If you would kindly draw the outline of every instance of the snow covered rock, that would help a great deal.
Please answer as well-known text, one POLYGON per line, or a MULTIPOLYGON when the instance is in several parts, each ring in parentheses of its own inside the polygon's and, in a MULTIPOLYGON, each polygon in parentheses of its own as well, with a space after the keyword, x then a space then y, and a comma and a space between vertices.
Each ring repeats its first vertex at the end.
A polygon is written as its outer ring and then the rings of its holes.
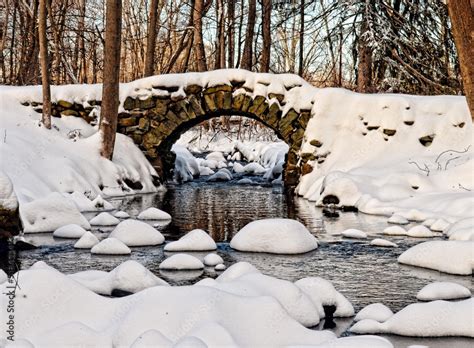
POLYGON ((90 249, 99 243, 99 241, 97 237, 92 233, 88 231, 82 235, 78 241, 74 244, 74 248, 81 249, 90 249))
POLYGON ((171 220, 171 215, 159 209, 154 207, 151 207, 141 212, 137 217, 138 219, 145 220, 171 220))
POLYGON ((244 173, 245 171, 244 166, 238 162, 235 162, 233 165, 233 171, 236 173, 241 174, 239 173, 244 173))
POLYGON ((357 229, 347 229, 341 233, 343 237, 355 239, 366 239, 367 237, 367 233, 357 229))
POLYGON ((239 180, 238 179, 237 184, 242 185, 250 185, 254 183, 251 179, 247 178, 243 178, 239 180))
POLYGON ((205 266, 211 266, 213 267, 217 265, 225 263, 224 262, 224 259, 223 261, 222 257, 215 253, 210 253, 204 257, 204 262, 205 266))
POLYGON ((216 151, 210 153, 206 156, 206 160, 213 160, 219 162, 225 162, 226 160, 222 152, 216 151))
POLYGON ((428 241, 416 245, 407 250, 399 256, 398 261, 400 263, 414 266, 427 268, 447 273, 462 275, 471 275, 474 265, 474 241, 428 241))
POLYGON ((214 267, 215 271, 223 271, 227 268, 226 267, 223 263, 219 264, 218 264, 214 267))
POLYGON ((245 173, 255 175, 261 175, 265 173, 266 171, 266 169, 258 163, 257 162, 253 162, 244 166, 243 169, 245 173))
POLYGON ((409 220, 404 217, 400 215, 394 214, 389 218, 387 222, 392 224, 405 225, 409 224, 409 220))
POLYGON ((370 245, 378 246, 383 247, 397 247, 397 244, 387 240, 379 238, 375 238, 377 239, 373 239, 370 243, 370 245))
POLYGON ((100 209, 107 210, 113 210, 114 208, 112 204, 104 199, 103 198, 101 195, 98 195, 92 202, 93 207, 97 210, 102 210, 100 209))
POLYGON ((358 313, 354 319, 355 321, 359 321, 363 320, 368 319, 374 320, 378 322, 383 322, 389 319, 394 314, 388 307, 381 303, 374 303, 365 307, 358 313))
POLYGON ((389 226, 383 230, 383 234, 388 235, 396 236, 400 236, 407 235, 407 232, 403 227, 399 226, 389 226))
POLYGON ((204 264, 197 258, 191 255, 187 254, 174 254, 168 258, 163 261, 159 266, 159 270, 195 270, 204 268, 204 264))
POLYGON ((130 216, 127 212, 123 211, 118 211, 113 215, 117 218, 122 219, 128 219, 130 216))
POLYGON ((115 238, 110 237, 103 240, 92 248, 91 251, 92 254, 117 255, 126 255, 131 253, 130 248, 121 241, 115 238))
POLYGON ((109 213, 105 212, 102 212, 93 218, 89 221, 91 225, 102 226, 113 226, 118 224, 121 222, 118 219, 109 213))
POLYGON ((317 248, 318 244, 316 238, 307 230, 305 226, 296 220, 288 219, 264 219, 251 222, 242 228, 231 240, 230 245, 232 248, 240 251, 261 252, 280 254, 298 254, 308 252, 317 248))
POLYGON ((166 244, 164 248, 165 251, 202 251, 213 250, 217 249, 217 246, 213 239, 209 235, 206 231, 200 229, 196 229, 189 232, 176 241, 166 244))
POLYGON ((73 201, 56 192, 50 194, 44 198, 38 199, 31 202, 20 205, 20 213, 25 233, 46 232, 53 231, 62 226, 69 224, 76 224, 85 229, 90 229, 90 224, 79 211, 73 201))
POLYGON ((403 336, 426 337, 460 336, 474 337, 474 332, 472 324, 472 314, 474 310, 474 299, 469 299, 457 302, 437 301, 422 303, 411 304, 393 315, 389 319, 382 323, 369 319, 361 320, 349 329, 352 332, 361 334, 376 333, 394 334, 403 336))
POLYGON ((163 235, 157 230, 148 224, 144 222, 131 219, 127 219, 119 223, 111 233, 109 237, 115 238, 119 240, 128 246, 149 246, 158 245, 163 243, 165 239, 163 235))
POLYGON ((443 219, 437 219, 434 223, 429 226, 430 230, 437 232, 444 232, 450 225, 450 223, 443 219))
POLYGON ((60 227, 53 232, 53 236, 55 237, 62 238, 67 238, 76 239, 80 238, 87 232, 85 229, 78 225, 74 224, 69 224, 64 226, 60 227))
POLYGON ((407 231, 406 235, 410 237, 421 238, 428 238, 433 237, 437 235, 431 231, 426 226, 420 225, 418 225, 411 228, 407 231))
POLYGON ((233 177, 229 170, 225 168, 221 168, 223 169, 220 169, 214 174, 210 176, 210 177, 206 180, 210 182, 221 181, 229 181, 233 179, 233 177))
POLYGON ((447 237, 448 235, 450 240, 467 241, 474 241, 474 217, 462 219, 453 224, 449 226, 445 233, 446 233, 447 237))
POLYGON ((420 290, 417 295, 417 299, 421 301, 449 300, 462 299, 471 297, 471 291, 465 287, 459 284, 450 282, 434 282, 427 285, 420 290))
POLYGON ((331 282, 325 279, 318 277, 306 277, 295 282, 295 285, 301 289, 304 293, 308 295, 316 306, 319 307, 318 302, 323 306, 332 305, 336 306, 336 310, 334 314, 335 317, 349 317, 354 315, 354 309, 352 305, 346 297, 336 290, 331 282))

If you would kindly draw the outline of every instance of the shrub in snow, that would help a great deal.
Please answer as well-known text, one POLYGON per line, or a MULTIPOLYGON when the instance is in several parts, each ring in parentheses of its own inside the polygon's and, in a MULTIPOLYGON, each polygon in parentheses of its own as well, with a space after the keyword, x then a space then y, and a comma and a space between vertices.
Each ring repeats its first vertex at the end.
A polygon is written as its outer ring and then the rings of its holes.
POLYGON ((428 238, 436 236, 436 234, 431 231, 426 226, 420 225, 418 225, 411 228, 407 231, 406 235, 410 237, 423 238, 428 238))
POLYGON ((357 229, 347 229, 341 233, 343 237, 355 239, 366 239, 367 237, 367 233, 357 229))
POLYGON ((117 218, 126 219, 130 217, 130 215, 126 212, 122 211, 118 211, 113 215, 117 218))
POLYGON ((223 261, 222 257, 215 253, 210 253, 204 257, 204 264, 207 266, 215 266, 219 264, 223 264, 224 263, 224 259, 223 261))
POLYGON ((377 239, 373 239, 370 243, 371 245, 383 247, 397 247, 397 244, 387 240, 379 238, 375 238, 377 239))
POLYGON ((334 314, 335 317, 349 317, 354 315, 354 309, 351 303, 347 299, 347 298, 336 290, 330 281, 324 279, 319 277, 306 277, 295 282, 295 285, 301 289, 304 293, 308 295, 315 305, 320 308, 318 312, 321 312, 323 306, 333 305, 336 306, 336 310, 334 314))
POLYGON ((403 227, 399 226, 389 226, 383 230, 383 234, 390 235, 398 236, 407 235, 407 232, 403 227))
POLYGON ((432 269, 447 273, 462 275, 471 275, 474 264, 474 242, 470 241, 430 241, 415 245, 399 256, 398 262, 403 264, 432 269))
POLYGON ((129 247, 119 240, 115 238, 110 237, 103 240, 92 248, 91 251, 92 254, 118 255, 126 255, 132 253, 129 247))
POLYGON ((104 226, 111 226, 116 225, 121 221, 117 219, 117 218, 106 212, 102 212, 93 218, 89 221, 91 225, 104 226))
POLYGON ((471 291, 467 288, 459 284, 450 282, 434 282, 427 285, 420 290, 417 295, 417 299, 421 301, 449 300, 468 298, 471 297, 471 291))
POLYGON ((227 268, 226 267, 223 263, 219 264, 218 264, 214 267, 215 271, 223 271, 227 268))
POLYGON ((171 220, 171 215, 159 209, 154 207, 151 207, 141 212, 137 217, 138 219, 145 220, 171 220))
POLYGON ((164 250, 167 251, 200 251, 213 250, 217 249, 217 245, 209 234, 203 230, 199 229, 196 229, 189 232, 182 237, 177 241, 171 242, 165 245, 164 250))
POLYGON ((79 211, 73 201, 65 197, 58 193, 52 193, 44 198, 38 199, 32 202, 20 205, 20 213, 25 233, 46 232, 53 231, 62 226, 69 224, 76 224, 85 229, 90 229, 90 224, 79 211))
POLYGON ((92 233, 88 231, 87 232, 83 234, 81 238, 74 244, 74 248, 81 249, 90 249, 100 242, 99 241, 97 237, 92 233))
POLYGON ((191 255, 187 254, 175 254, 164 260, 159 266, 159 270, 190 270, 203 269, 204 265, 199 259, 191 255))
POLYGON ((409 224, 409 220, 404 217, 400 215, 394 214, 388 219, 388 223, 395 224, 404 225, 409 224))
POLYGON ((363 320, 368 319, 374 320, 378 322, 383 322, 389 319, 393 314, 393 313, 388 307, 381 303, 374 303, 365 307, 358 313, 354 319, 355 321, 359 321, 363 320))
POLYGON ((400 311, 396 313, 383 323, 368 319, 360 321, 350 328, 351 332, 362 334, 375 333, 395 334, 404 336, 425 337, 459 336, 474 337, 474 331, 472 327, 472 314, 474 310, 474 299, 470 299, 457 302, 437 301, 432 302, 411 304, 400 311))
POLYGON ((68 238, 75 239, 80 238, 87 232, 85 229, 78 225, 74 224, 69 224, 64 226, 60 227, 53 232, 53 236, 55 237, 62 238, 68 238))
POLYGON ((225 168, 221 168, 223 169, 220 169, 214 174, 210 176, 210 177, 206 180, 211 182, 218 181, 229 181, 233 179, 233 177, 229 170, 225 168))
POLYGON ((165 239, 161 233, 157 230, 148 224, 144 222, 131 219, 127 219, 119 223, 115 228, 110 234, 110 236, 119 240, 128 246, 149 246, 158 245, 163 243, 165 239))
POLYGON ((167 338, 158 330, 150 329, 141 334, 132 344, 130 348, 149 348, 154 347, 169 348, 173 348, 173 343, 167 338))
POLYGON ((264 219, 251 222, 242 228, 231 240, 230 245, 232 248, 240 251, 261 252, 280 254, 298 254, 308 252, 317 248, 318 244, 316 238, 307 230, 305 226, 296 220, 288 219, 264 219))
POLYGON ((266 171, 266 169, 258 163, 254 162, 248 164, 243 167, 243 171, 248 174, 259 175, 264 174, 266 171))

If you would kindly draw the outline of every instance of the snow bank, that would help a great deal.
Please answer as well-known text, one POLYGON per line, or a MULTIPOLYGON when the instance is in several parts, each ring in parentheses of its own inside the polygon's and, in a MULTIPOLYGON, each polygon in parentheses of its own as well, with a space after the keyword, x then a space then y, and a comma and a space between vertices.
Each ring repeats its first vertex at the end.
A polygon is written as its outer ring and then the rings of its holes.
POLYGON ((374 303, 365 307, 358 313, 354 319, 355 321, 359 321, 369 319, 374 320, 378 322, 383 322, 387 320, 393 316, 393 312, 386 306, 381 303, 374 303))
POLYGON ((296 220, 286 219, 264 219, 251 222, 242 228, 232 239, 229 245, 233 248, 240 251, 263 252, 279 254, 298 254, 308 252, 317 248, 318 244, 316 238, 307 230, 305 226, 296 220))
POLYGON ((74 248, 81 249, 90 249, 99 243, 99 241, 97 237, 93 234, 88 231, 82 235, 78 241, 74 244, 74 248))
POLYGON ((128 246, 151 246, 158 245, 163 243, 165 239, 163 235, 157 230, 151 226, 144 222, 139 221, 131 219, 127 219, 119 223, 113 231, 111 232, 110 237, 114 238, 119 240, 128 246))
POLYGON ((213 250, 217 249, 217 246, 213 239, 209 235, 206 231, 200 229, 196 229, 189 232, 182 237, 177 241, 171 242, 165 245, 164 250, 167 251, 202 251, 213 250))
POLYGON ((189 270, 204 269, 204 264, 199 259, 191 255, 187 254, 174 254, 168 258, 163 261, 159 266, 159 270, 189 270))
POLYGON ((85 229, 78 225, 73 224, 69 224, 56 229, 53 233, 53 237, 66 238, 77 239, 82 237, 87 231, 85 229))
POLYGON ((145 220, 171 220, 171 215, 157 208, 151 207, 141 212, 137 217, 138 219, 145 220))
POLYGON ((369 319, 362 320, 350 328, 350 331, 356 333, 387 333, 405 336, 430 337, 459 336, 474 337, 474 330, 472 318, 472 314, 474 310, 474 299, 470 299, 457 302, 437 301, 412 304, 406 307, 392 316, 386 321, 382 323, 369 319))
POLYGON ((460 299, 471 297, 471 291, 465 287, 459 284, 450 282, 434 282, 427 285, 420 290, 417 295, 417 299, 423 301, 445 300, 449 300, 460 299))
POLYGON ((399 263, 432 269, 447 273, 462 275, 471 275, 474 267, 474 242, 470 241, 429 241, 414 246, 407 250, 399 256, 398 261, 399 263))
POLYGON ((112 237, 110 237, 103 240, 99 243, 92 247, 91 252, 93 254, 116 255, 126 255, 131 253, 130 248, 121 241, 112 237))
POLYGON ((15 192, 14 193, 13 185, 11 181, 7 175, 0 170, 0 207, 1 207, 7 210, 16 210, 18 207, 18 203, 15 192))

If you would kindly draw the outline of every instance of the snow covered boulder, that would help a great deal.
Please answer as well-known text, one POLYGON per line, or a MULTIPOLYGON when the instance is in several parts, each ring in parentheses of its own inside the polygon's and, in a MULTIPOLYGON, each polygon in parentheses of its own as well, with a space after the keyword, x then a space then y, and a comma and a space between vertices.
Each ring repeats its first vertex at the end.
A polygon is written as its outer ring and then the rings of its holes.
POLYGON ((151 207, 141 212, 137 217, 138 219, 145 220, 170 220, 172 219, 171 215, 157 208, 151 207))
POLYGON ((233 177, 229 170, 224 168, 222 168, 208 178, 207 181, 211 182, 220 181, 229 181, 233 179, 233 177))
POLYGON ((381 303, 374 303, 365 307, 358 313, 354 319, 355 321, 359 321, 363 320, 368 319, 374 320, 378 322, 383 322, 387 320, 392 316, 393 316, 393 312, 386 306, 381 303))
POLYGON ((221 264, 217 264, 214 268, 215 271, 223 271, 227 268, 226 267, 222 262, 221 264))
POLYGON ((347 229, 341 233, 343 237, 355 239, 366 239, 367 237, 367 233, 357 229, 347 229))
POLYGON ((474 217, 462 219, 451 225, 447 228, 446 233, 450 240, 467 241, 474 241, 474 217))
POLYGON ((204 263, 206 266, 210 266, 213 267, 224 263, 224 261, 222 258, 222 257, 215 253, 210 253, 204 257, 204 263))
POLYGON ((235 162, 233 165, 233 169, 234 173, 238 173, 238 174, 246 172, 245 171, 244 166, 238 162, 235 162))
POLYGON ((251 185, 255 183, 250 179, 248 178, 243 178, 239 180, 238 179, 237 184, 242 185, 251 185))
POLYGON ((128 246, 151 246, 158 245, 163 243, 165 239, 163 235, 157 230, 148 224, 144 222, 131 219, 127 219, 119 223, 111 233, 109 237, 115 238, 119 240, 128 246))
POLYGON ((370 245, 378 246, 383 247, 397 247, 397 244, 387 240, 386 239, 376 238, 377 239, 373 239, 370 243, 370 245))
POLYGON ((127 255, 131 253, 131 251, 129 247, 119 240, 115 238, 110 237, 103 240, 92 248, 91 251, 92 254, 115 255, 127 255))
POLYGON ((165 245, 164 250, 167 251, 202 251, 213 250, 217 249, 217 245, 209 234, 203 230, 199 229, 196 229, 189 232, 182 237, 177 241, 171 242, 165 245))
POLYGON ((346 297, 336 290, 331 282, 325 279, 318 277, 306 277, 295 282, 295 285, 301 289, 304 293, 310 297, 314 304, 318 306, 318 302, 323 306, 328 306, 332 305, 336 307, 336 310, 334 314, 335 317, 350 317, 354 315, 354 309, 352 305, 346 297))
POLYGON ((260 175, 265 174, 267 170, 257 162, 253 162, 244 166, 243 169, 245 173, 255 175, 260 175))
POLYGON ((308 252, 317 248, 318 244, 316 239, 306 228, 303 224, 295 220, 278 218, 276 219, 266 219, 254 221, 243 227, 231 240, 230 245, 233 249, 241 251, 258 252, 262 252, 278 254, 298 254, 308 252))
POLYGON ((74 248, 79 249, 90 249, 99 243, 99 241, 97 237, 92 233, 88 231, 82 235, 78 241, 74 244, 74 248))
POLYGON ((80 226, 85 229, 90 229, 90 224, 79 211, 73 201, 65 197, 59 193, 55 192, 50 194, 44 198, 37 199, 29 203, 22 204, 20 207, 20 213, 25 233, 48 232, 53 231, 62 226, 69 224, 75 224, 80 226))
POLYGON ((449 300, 462 299, 471 297, 471 291, 465 287, 459 284, 450 282, 434 282, 427 285, 420 290, 417 295, 417 299, 421 301, 449 300))
POLYGON ((447 273, 462 275, 471 275, 474 267, 474 241, 430 241, 415 245, 399 256, 398 262, 404 264, 431 269, 447 273))
POLYGON ((101 226, 113 226, 119 224, 120 220, 117 219, 117 218, 110 214, 106 212, 102 212, 90 220, 90 224, 92 225, 101 226))
POLYGON ((191 255, 187 254, 175 254, 168 258, 163 261, 159 266, 159 270, 198 270, 204 268, 204 264, 197 258, 191 255))
POLYGON ((69 224, 64 226, 60 227, 53 232, 53 237, 64 238, 77 239, 82 237, 87 231, 85 229, 78 225, 74 224, 69 224))
POLYGON ((206 160, 213 160, 219 162, 225 162, 226 160, 222 152, 218 151, 215 151, 210 153, 206 156, 206 160))
POLYGON ((402 236, 407 235, 407 232, 403 227, 399 226, 389 226, 383 230, 383 234, 387 235, 398 236, 402 236))
POLYGON ((127 212, 123 211, 118 211, 113 215, 117 218, 124 219, 128 219, 130 216, 127 212))
POLYGON ((437 234, 432 232, 432 231, 425 226, 421 225, 418 225, 411 228, 407 231, 406 235, 410 237, 421 238, 428 238, 436 236, 437 234))
POLYGON ((389 218, 387 222, 392 224, 405 225, 409 224, 409 220, 404 217, 400 215, 394 214, 389 218))
POLYGON ((432 231, 439 232, 444 232, 450 225, 450 223, 443 219, 437 219, 434 223, 429 226, 429 227, 432 231))

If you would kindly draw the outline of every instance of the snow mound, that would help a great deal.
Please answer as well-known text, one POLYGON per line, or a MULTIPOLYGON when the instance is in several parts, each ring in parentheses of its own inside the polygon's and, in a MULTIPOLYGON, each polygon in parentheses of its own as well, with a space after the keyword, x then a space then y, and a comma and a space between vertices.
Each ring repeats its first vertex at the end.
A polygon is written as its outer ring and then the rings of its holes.
POLYGON ((209 235, 206 231, 200 229, 196 229, 189 232, 182 237, 177 241, 171 242, 165 245, 164 250, 167 251, 202 251, 213 250, 217 249, 217 246, 213 239, 209 235))
POLYGON ((53 236, 55 237, 62 238, 67 238, 76 239, 80 238, 87 232, 85 229, 78 225, 74 224, 69 224, 64 226, 60 227, 53 232, 53 236))
POLYGON ((222 168, 208 178, 207 181, 211 182, 220 181, 229 181, 233 179, 233 177, 229 170, 224 168, 222 168))
POLYGON ((432 231, 439 232, 444 232, 450 225, 450 223, 444 219, 437 219, 434 223, 429 226, 429 227, 432 231))
POLYGON ((157 330, 152 329, 144 332, 138 337, 136 339, 132 344, 130 348, 150 348, 154 347, 169 348, 173 347, 172 341, 165 337, 161 332, 157 330))
POLYGON ((92 291, 99 294, 106 295, 111 295, 113 290, 120 290, 128 292, 135 293, 154 286, 168 286, 168 283, 157 277, 140 263, 133 260, 129 260, 124 262, 109 272, 97 271, 84 271, 69 275, 73 279, 92 291))
POLYGON ((242 185, 252 185, 254 183, 251 179, 247 178, 243 178, 239 180, 238 179, 237 184, 242 185))
POLYGON ((410 237, 423 238, 428 238, 433 237, 438 235, 436 234, 431 231, 426 226, 420 225, 418 225, 411 228, 407 231, 406 235, 410 237))
POLYGON ((352 305, 346 297, 336 290, 331 282, 319 277, 306 277, 295 282, 295 285, 301 289, 306 295, 308 295, 315 305, 319 307, 318 303, 323 306, 332 305, 336 306, 336 310, 334 314, 335 317, 350 317, 354 315, 354 309, 352 305))
POLYGON ((244 166, 238 162, 235 162, 233 165, 233 171, 236 173, 244 173, 245 171, 244 166))
POLYGON ((383 247, 395 247, 399 246, 397 244, 387 240, 379 238, 375 238, 377 239, 373 239, 370 243, 371 245, 383 247))
POLYGON ((369 319, 374 320, 378 322, 383 322, 387 320, 394 315, 393 313, 388 307, 381 303, 374 303, 365 307, 358 313, 354 319, 355 321, 359 321, 369 319))
POLYGON ((78 241, 74 244, 74 248, 81 249, 90 249, 99 243, 99 241, 97 237, 92 233, 88 231, 82 235, 78 241))
POLYGON ((474 217, 469 217, 471 218, 462 219, 451 225, 449 227, 445 233, 446 233, 450 240, 467 241, 474 241, 474 217))
POLYGON ((109 237, 115 238, 119 240, 128 246, 151 246, 158 245, 163 243, 165 239, 163 235, 157 230, 148 224, 144 222, 131 219, 127 219, 119 223, 111 233, 109 237))
POLYGON ((118 224, 121 222, 118 219, 109 213, 105 212, 102 212, 93 218, 89 221, 91 225, 102 226, 113 226, 118 224))
POLYGON ((472 314, 474 310, 474 299, 469 299, 457 302, 437 301, 422 303, 411 304, 395 314, 386 321, 382 323, 369 319, 360 321, 350 328, 351 332, 362 334, 371 333, 378 333, 393 334, 405 336, 426 337, 461 336, 474 337, 474 332, 472 324, 472 314))
POLYGON ((47 232, 56 230, 58 228, 68 224, 75 224, 80 226, 85 229, 90 229, 90 224, 79 211, 73 201, 65 197, 58 193, 52 193, 44 198, 38 199, 29 203, 20 204, 20 213, 25 233, 47 232))
POLYGON ((232 248, 240 251, 261 252, 280 254, 298 254, 308 252, 317 248, 318 244, 316 238, 307 230, 305 226, 296 220, 288 219, 264 219, 251 222, 242 228, 231 240, 230 245, 232 248))
POLYGON ((175 254, 164 260, 159 266, 159 270, 195 270, 204 268, 204 264, 197 258, 191 255, 187 254, 175 254))
POLYGON ((221 264, 217 264, 214 268, 215 271, 223 271, 227 268, 226 267, 222 262, 221 264))
POLYGON ((421 301, 449 300, 460 299, 471 297, 471 291, 465 287, 459 284, 450 282, 434 282, 427 285, 420 290, 417 295, 417 299, 421 301))
POLYGON ((368 238, 367 233, 357 229, 347 229, 341 233, 343 237, 355 239, 364 239, 368 238))
POLYGON ((171 215, 157 208, 151 207, 141 212, 137 217, 138 219, 145 220, 172 220, 171 215))
POLYGON ((103 240, 92 248, 91 251, 92 254, 117 255, 126 255, 131 253, 130 248, 121 241, 115 238, 110 237, 103 240))
POLYGON ((18 202, 14 191, 12 182, 6 174, 0 171, 0 207, 7 210, 16 210, 18 207, 18 202))
POLYGON ((383 234, 387 235, 400 236, 407 235, 407 232, 403 227, 399 226, 389 226, 383 230, 383 234))
POLYGON ((215 253, 210 253, 204 257, 204 262, 205 266, 216 266, 224 263, 224 260, 222 258, 222 257, 215 253))
POLYGON ((474 242, 470 241, 431 241, 418 244, 412 247, 399 256, 398 262, 403 264, 432 269, 447 273, 462 275, 471 275, 474 265, 474 242))
POLYGON ((263 174, 267 171, 263 166, 258 163, 254 162, 253 162, 244 166, 243 169, 245 173, 255 175, 259 175, 263 174))
POLYGON ((394 214, 387 220, 388 223, 401 225, 405 225, 409 224, 409 220, 404 217, 403 216, 394 214))
POLYGON ((113 215, 117 218, 122 219, 126 219, 130 218, 130 216, 127 212, 123 211, 118 211, 113 215))
POLYGON ((219 162, 225 162, 226 160, 222 152, 216 151, 210 153, 206 156, 206 160, 213 160, 219 162))

